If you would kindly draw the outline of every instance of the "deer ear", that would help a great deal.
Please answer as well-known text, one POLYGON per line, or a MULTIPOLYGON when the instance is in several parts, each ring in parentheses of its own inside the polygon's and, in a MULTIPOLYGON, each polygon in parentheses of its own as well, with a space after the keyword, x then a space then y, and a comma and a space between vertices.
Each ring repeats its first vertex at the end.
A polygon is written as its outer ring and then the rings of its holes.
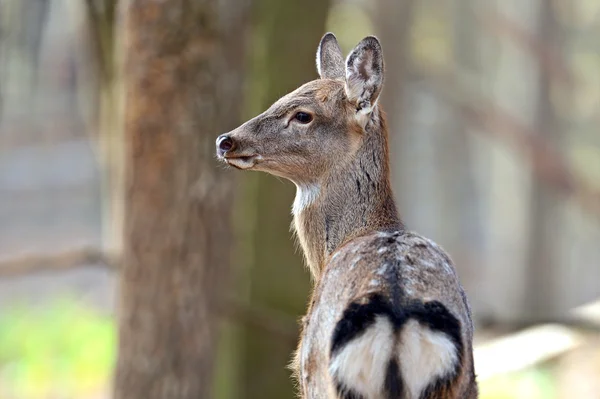
POLYGON ((344 59, 340 48, 334 33, 326 33, 321 40, 318 49, 317 48, 316 61, 317 71, 322 79, 344 79, 344 59))
POLYGON ((346 94, 350 101, 356 104, 356 109, 358 113, 365 114, 369 114, 375 106, 383 85, 384 69, 383 55, 379 40, 376 37, 370 36, 363 39, 353 50, 349 55, 346 61, 346 69, 345 73, 346 83, 345 88, 346 94))

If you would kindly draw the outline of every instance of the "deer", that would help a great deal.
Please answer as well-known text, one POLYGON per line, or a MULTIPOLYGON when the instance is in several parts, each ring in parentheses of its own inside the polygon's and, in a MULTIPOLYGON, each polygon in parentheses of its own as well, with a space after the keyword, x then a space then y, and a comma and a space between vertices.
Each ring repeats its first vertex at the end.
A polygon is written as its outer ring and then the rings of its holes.
POLYGON ((386 116, 378 101, 384 80, 384 62, 381 44, 375 36, 369 36, 360 41, 345 60, 335 35, 327 32, 317 47, 316 64, 319 78, 309 82, 279 99, 264 112, 216 139, 217 157, 228 165, 241 170, 262 171, 291 181, 296 187, 296 195, 292 206, 293 226, 314 282, 308 311, 302 322, 299 344, 292 364, 302 398, 377 399, 476 399, 478 394, 473 357, 473 326, 470 306, 452 261, 446 252, 433 241, 407 229, 398 213, 391 186, 386 116))

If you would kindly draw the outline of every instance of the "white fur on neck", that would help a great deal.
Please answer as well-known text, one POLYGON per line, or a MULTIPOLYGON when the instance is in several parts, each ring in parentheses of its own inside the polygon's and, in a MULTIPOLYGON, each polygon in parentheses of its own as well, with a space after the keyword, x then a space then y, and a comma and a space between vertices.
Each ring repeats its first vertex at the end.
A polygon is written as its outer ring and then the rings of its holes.
POLYGON ((315 184, 296 184, 297 189, 295 198, 292 209, 292 214, 296 216, 315 201, 320 191, 319 185, 315 184))

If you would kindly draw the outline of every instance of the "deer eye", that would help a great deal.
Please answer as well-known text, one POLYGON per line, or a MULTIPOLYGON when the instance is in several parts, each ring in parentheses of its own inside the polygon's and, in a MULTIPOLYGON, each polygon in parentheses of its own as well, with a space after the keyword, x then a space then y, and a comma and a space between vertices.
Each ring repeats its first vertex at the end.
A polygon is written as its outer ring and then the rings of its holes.
POLYGON ((294 115, 294 119, 303 124, 306 124, 312 121, 313 118, 312 115, 304 112, 298 112, 294 115))

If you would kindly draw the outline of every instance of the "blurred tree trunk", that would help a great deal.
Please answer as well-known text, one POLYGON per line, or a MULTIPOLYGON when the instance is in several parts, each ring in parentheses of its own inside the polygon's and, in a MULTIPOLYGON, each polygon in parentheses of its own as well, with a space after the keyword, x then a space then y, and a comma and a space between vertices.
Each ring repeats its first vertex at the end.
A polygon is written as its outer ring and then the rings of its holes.
POLYGON ((39 65, 43 35, 46 27, 50 11, 51 0, 9 0, 0 3, 0 22, 3 57, 1 66, 2 70, 0 77, 6 88, 12 92, 12 96, 16 95, 23 96, 25 101, 35 104, 35 92, 37 88, 39 65))
MULTIPOLYGON (((416 79, 412 70, 411 48, 420 43, 411 43, 411 32, 416 18, 431 18, 429 14, 418 8, 423 6, 411 0, 378 0, 376 17, 379 36, 384 47, 386 66, 386 79, 382 103, 387 112, 390 128, 392 159, 392 176, 401 211, 408 225, 435 239, 449 251, 456 263, 463 282, 469 288, 477 287, 480 267, 474 260, 481 247, 479 216, 475 183, 472 171, 470 144, 465 125, 460 112, 438 97, 434 83, 424 84, 422 77, 416 79)), ((477 68, 476 35, 472 34, 475 23, 473 0, 455 0, 446 4, 448 16, 444 19, 454 21, 452 41, 448 44, 452 47, 453 56, 448 66, 448 75, 462 78, 461 71, 466 75, 472 76, 477 68)), ((459 80, 456 84, 472 84, 472 82, 459 80)))
MULTIPOLYGON (((437 174, 437 184, 439 188, 439 205, 442 218, 439 241, 450 253, 455 263, 463 284, 472 298, 471 304, 476 315, 484 305, 481 299, 485 297, 485 292, 481 290, 481 282, 484 276, 483 253, 485 245, 484 229, 482 223, 481 197, 476 184, 475 172, 477 159, 473 153, 473 138, 463 114, 458 107, 450 108, 448 114, 437 126, 438 130, 435 142, 435 154, 437 174)), ((452 57, 449 67, 451 71, 450 75, 456 77, 456 84, 468 93, 478 93, 480 71, 479 36, 472 33, 478 29, 476 10, 476 0, 454 0, 447 3, 448 11, 448 18, 452 23, 452 57)))
POLYGON ((91 79, 85 79, 82 90, 86 90, 84 98, 93 99, 89 105, 92 111, 90 127, 97 144, 98 161, 101 167, 102 227, 102 241, 103 251, 110 256, 116 258, 122 256, 125 185, 123 134, 122 125, 123 121, 122 106, 123 99, 121 74, 122 70, 119 59, 116 29, 117 7, 118 0, 103 0, 99 1, 87 0, 85 11, 85 25, 87 29, 86 41, 90 49, 82 54, 91 55, 93 68, 89 68, 89 64, 80 66, 84 75, 91 69, 91 79))
POLYGON ((392 180, 400 205, 401 212, 411 213, 412 198, 407 194, 410 190, 401 189, 418 186, 413 180, 415 176, 413 165, 410 166, 406 164, 411 161, 411 157, 401 155, 407 147, 406 143, 408 135, 405 114, 407 108, 406 95, 406 89, 410 80, 411 61, 410 56, 410 34, 412 23, 414 0, 377 0, 374 17, 377 33, 384 49, 385 65, 385 88, 382 93, 382 103, 387 115, 390 134, 390 145, 392 154, 397 156, 391 156, 392 180))
MULTIPOLYGON (((490 321, 509 322, 522 319, 524 314, 528 279, 529 213, 530 190, 533 180, 528 161, 503 144, 486 138, 480 141, 479 155, 481 173, 487 183, 486 192, 487 211, 484 215, 493 235, 486 251, 487 264, 484 290, 488 301, 490 321)), ((488 85, 486 89, 491 95, 491 103, 502 113, 530 128, 535 127, 539 98, 539 59, 510 33, 515 30, 531 35, 536 35, 539 18, 539 5, 543 0, 524 2, 520 0, 506 0, 496 3, 495 7, 482 7, 482 35, 486 41, 482 48, 481 61, 488 85)))
POLYGON ((115 399, 211 398, 218 319, 215 309, 218 294, 223 292, 228 268, 231 238, 230 209, 233 195, 231 173, 219 168, 214 159, 214 141, 217 135, 239 125, 246 18, 247 4, 231 0, 172 0, 166 1, 130 0, 125 11, 124 20, 126 57, 124 75, 126 93, 125 110, 126 199, 123 265, 120 291, 118 359, 115 378, 115 399))
MULTIPOLYGON (((300 8, 279 0, 256 0, 254 10, 255 33, 254 37, 252 98, 256 99, 250 108, 252 115, 261 112, 281 96, 308 81, 316 78, 315 55, 320 38, 324 33, 329 1, 317 0, 306 0, 300 8), (302 9, 309 13, 304 16, 302 9)), ((292 185, 263 174, 244 177, 253 180, 248 192, 253 192, 256 205, 254 235, 245 239, 254 240, 249 255, 249 300, 258 306, 274 309, 297 317, 304 313, 308 299, 310 283, 308 271, 304 269, 301 254, 295 250, 290 228, 291 218, 290 213, 294 192, 292 185)), ((296 343, 285 340, 277 341, 260 331, 246 329, 245 374, 242 390, 245 398, 295 398, 293 384, 286 366, 290 361, 296 343)))
POLYGON ((87 0, 79 2, 66 2, 74 29, 78 34, 76 41, 78 46, 75 52, 77 67, 77 100, 75 105, 78 109, 95 146, 96 157, 101 171, 100 192, 102 208, 102 250, 106 256, 117 259, 121 256, 125 189, 124 174, 123 122, 122 107, 123 98, 121 73, 122 69, 119 48, 119 35, 117 35, 117 10, 118 0, 87 0))
MULTIPOLYGON (((539 179, 534 179, 530 202, 530 240, 528 264, 528 282, 525 301, 525 321, 534 322, 557 318, 566 312, 571 305, 567 299, 567 287, 561 287, 561 259, 558 251, 560 247, 559 242, 563 238, 561 224, 561 199, 555 189, 539 179)), ((551 100, 551 86, 554 79, 549 68, 544 68, 541 64, 543 60, 539 59, 540 66, 538 107, 536 115, 536 132, 544 136, 544 141, 548 141, 555 145, 559 144, 560 123, 558 119, 551 100)), ((560 48, 558 26, 551 3, 547 1, 540 1, 540 18, 537 38, 543 46, 557 52, 560 48)))
POLYGON ((378 0, 375 9, 375 24, 378 28, 378 34, 385 52, 385 85, 386 89, 382 94, 382 102, 388 111, 388 122, 392 125, 390 130, 395 132, 400 130, 402 120, 403 98, 403 89, 409 78, 410 67, 411 63, 410 56, 410 40, 411 22, 414 4, 414 0, 378 0))

